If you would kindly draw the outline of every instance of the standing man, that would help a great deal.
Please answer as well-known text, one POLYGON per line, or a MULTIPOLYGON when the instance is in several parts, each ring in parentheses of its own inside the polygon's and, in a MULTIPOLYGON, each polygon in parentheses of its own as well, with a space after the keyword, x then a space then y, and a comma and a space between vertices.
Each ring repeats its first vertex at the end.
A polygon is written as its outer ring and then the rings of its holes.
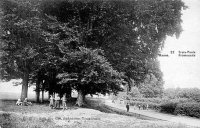
POLYGON ((138 107, 140 111, 141 106, 140 103, 138 106, 138 107))
POLYGON ((127 103, 126 106, 127 112, 129 112, 129 103, 127 103))
POLYGON ((67 100, 66 95, 65 93, 62 98, 63 111, 64 110, 65 110, 67 105, 66 104, 67 100))
POLYGON ((58 94, 56 94, 55 97, 55 108, 60 108, 60 98, 58 94))
POLYGON ((148 110, 149 106, 147 103, 146 110, 148 110))

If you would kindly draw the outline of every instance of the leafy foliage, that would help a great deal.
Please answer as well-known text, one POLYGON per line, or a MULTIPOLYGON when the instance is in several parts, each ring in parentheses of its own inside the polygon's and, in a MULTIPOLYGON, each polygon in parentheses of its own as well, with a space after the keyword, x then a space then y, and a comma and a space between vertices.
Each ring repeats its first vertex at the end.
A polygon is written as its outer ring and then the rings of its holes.
POLYGON ((149 102, 159 104, 163 102, 163 99, 159 98, 133 98, 130 100, 134 101, 145 102, 149 102))
POLYGON ((167 101, 167 99, 160 104, 161 112, 165 112, 173 114, 175 114, 175 111, 177 107, 179 104, 190 103, 192 102, 195 103, 195 101, 185 98, 178 98, 176 99, 168 99, 167 101))
POLYGON ((160 105, 160 109, 161 107, 160 111, 163 112, 169 113, 173 114, 175 110, 178 103, 177 102, 169 101, 167 102, 165 102, 160 105))
POLYGON ((160 104, 149 102, 133 101, 131 101, 130 104, 132 106, 139 106, 140 104, 140 106, 145 108, 148 104, 148 109, 156 110, 160 110, 160 104))
POLYGON ((134 97, 138 97, 138 98, 142 97, 142 95, 139 91, 137 87, 132 87, 130 92, 129 93, 130 97, 131 95, 131 99, 134 97))
POLYGON ((122 77, 121 79, 122 74, 113 69, 111 65, 103 55, 103 51, 99 49, 94 50, 82 47, 80 47, 78 51, 70 52, 66 53, 62 59, 63 66, 62 71, 64 72, 59 73, 57 77, 61 79, 60 83, 65 84, 71 85, 71 87, 77 90, 82 90, 85 95, 88 94, 93 94, 100 93, 104 94, 112 92, 116 93, 117 91, 121 90, 120 86, 123 81, 122 77))
POLYGON ((42 44, 43 40, 40 35, 41 31, 40 29, 41 21, 39 18, 39 15, 35 8, 33 7, 28 3, 24 3, 18 4, 13 2, 13 3, 9 1, 3 1, 2 6, 3 14, 1 20, 1 29, 2 33, 1 38, 1 50, 2 54, 1 59, 1 67, 2 77, 6 79, 15 78, 22 78, 24 74, 24 72, 28 72, 29 73, 35 69, 36 59, 37 58, 39 58, 39 49, 42 44))
POLYGON ((192 102, 188 102, 186 103, 178 104, 174 112, 176 114, 187 115, 188 116, 200 118, 200 104, 198 103, 192 102))
POLYGON ((184 98, 196 101, 197 102, 199 102, 200 101, 199 96, 200 98, 200 89, 196 88, 174 88, 176 89, 172 88, 168 88, 170 89, 166 89, 164 92, 164 96, 170 99, 183 98, 184 98))
POLYGON ((148 62, 149 58, 156 58, 159 52, 159 48, 162 46, 165 39, 167 35, 172 36, 175 34, 178 37, 181 31, 181 21, 180 17, 182 8, 185 7, 183 1, 174 1, 144 0, 109 1, 105 0, 101 1, 88 0, 83 2, 78 0, 70 1, 57 1, 53 0, 44 3, 41 7, 44 13, 56 17, 59 22, 67 23, 68 27, 74 30, 78 38, 75 40, 73 40, 75 46, 82 46, 92 48, 100 48, 104 51, 107 58, 110 63, 119 71, 125 72, 126 76, 133 79, 136 83, 140 82, 144 79, 147 74, 145 64, 148 62))

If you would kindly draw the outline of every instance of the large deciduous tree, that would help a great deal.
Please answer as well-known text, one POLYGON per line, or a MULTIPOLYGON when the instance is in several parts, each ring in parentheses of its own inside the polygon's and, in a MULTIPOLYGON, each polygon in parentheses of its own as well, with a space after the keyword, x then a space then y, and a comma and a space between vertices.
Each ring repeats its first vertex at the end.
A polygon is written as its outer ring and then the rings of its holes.
POLYGON ((60 83, 65 84, 63 83, 68 84, 65 86, 70 86, 78 92, 77 104, 81 107, 84 103, 84 99, 85 95, 90 94, 94 94, 99 93, 104 94, 113 92, 116 93, 121 90, 122 90, 121 85, 123 81, 122 76, 124 74, 121 74, 117 71, 113 69, 111 65, 103 55, 103 51, 99 49, 95 49, 93 50, 88 48, 80 47, 79 48, 79 49, 74 51, 66 52, 65 56, 62 59, 63 66, 62 71, 57 77, 61 79, 60 83))
POLYGON ((181 10, 185 7, 184 3, 180 0, 175 1, 171 0, 128 0, 122 1, 104 0, 100 1, 90 0, 85 1, 75 0, 63 0, 59 1, 51 0, 53 1, 44 2, 41 7, 44 13, 56 17, 59 22, 66 23, 68 27, 75 30, 75 34, 78 38, 75 40, 73 40, 73 44, 77 46, 82 46, 92 48, 100 48, 105 51, 105 56, 107 57, 109 62, 113 65, 114 69, 124 72, 130 85, 130 78, 134 80, 136 84, 141 83, 149 72, 146 72, 146 65, 150 59, 156 59, 161 47, 162 47, 167 36, 171 36, 175 35, 178 37, 182 31, 181 24, 181 10))
POLYGON ((35 70, 37 66, 36 66, 38 62, 36 61, 39 57, 40 54, 39 51, 43 41, 43 38, 41 38, 41 30, 40 28, 41 22, 37 8, 28 2, 18 2, 20 3, 5 0, 1 2, 1 13, 2 11, 1 20, 1 53, 2 51, 1 60, 1 75, 3 79, 21 78, 22 79, 22 83, 21 100, 23 100, 27 97, 28 87, 29 78, 31 73, 35 70))

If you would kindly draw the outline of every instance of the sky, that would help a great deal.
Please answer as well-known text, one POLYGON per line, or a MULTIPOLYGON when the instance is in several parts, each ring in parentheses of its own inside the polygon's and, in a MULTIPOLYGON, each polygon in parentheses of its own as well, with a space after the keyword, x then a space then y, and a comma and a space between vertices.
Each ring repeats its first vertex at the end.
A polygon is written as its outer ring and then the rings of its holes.
POLYGON ((161 53, 163 54, 167 54, 170 56, 166 57, 160 57, 158 58, 160 62, 161 70, 162 71, 164 76, 163 75, 164 82, 165 80, 164 88, 172 88, 176 87, 185 88, 197 87, 200 88, 200 12, 200 0, 183 0, 185 3, 189 8, 188 9, 183 11, 182 19, 183 21, 182 23, 183 31, 178 39, 174 37, 167 37, 164 47, 161 53), (180 51, 186 51, 195 52, 195 57, 182 57, 178 56, 179 52, 180 51), (170 51, 174 51, 174 54, 170 54, 170 51))
MULTIPOLYGON (((21 82, 20 78, 19 80, 14 80, 16 79, 12 80, 8 82, 0 82, 0 92, 8 92, 17 93, 21 93, 22 86, 13 86, 15 82, 21 82)), ((33 90, 36 88, 32 86, 28 88, 28 94, 30 94, 31 92, 31 94, 35 92, 33 90)), ((0 98, 1 100, 1 96, 0 94, 0 98)))

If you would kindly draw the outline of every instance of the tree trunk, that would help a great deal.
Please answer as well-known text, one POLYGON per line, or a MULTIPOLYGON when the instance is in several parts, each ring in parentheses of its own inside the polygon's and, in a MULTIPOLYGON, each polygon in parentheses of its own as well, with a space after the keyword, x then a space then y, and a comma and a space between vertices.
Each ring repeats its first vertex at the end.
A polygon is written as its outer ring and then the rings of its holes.
POLYGON ((42 99, 41 101, 43 104, 44 100, 44 90, 42 90, 42 99))
POLYGON ((51 94, 50 93, 48 90, 48 99, 49 99, 51 94))
POLYGON ((26 71, 23 75, 22 82, 22 86, 21 97, 21 101, 24 101, 25 98, 27 98, 28 90, 28 85, 29 77, 29 73, 27 72, 26 71))
POLYGON ((85 100, 84 102, 85 96, 82 91, 83 90, 79 90, 78 93, 78 95, 76 103, 79 107, 84 105, 84 104, 85 100))
POLYGON ((38 80, 36 83, 36 103, 39 103, 40 97, 40 90, 39 85, 40 87, 40 82, 38 80))
POLYGON ((134 80, 128 77, 127 80, 128 81, 127 88, 127 96, 131 90, 131 87, 134 87, 134 80))
POLYGON ((67 98, 73 98, 71 97, 72 89, 70 87, 68 90, 67 88, 66 95, 67 98))

